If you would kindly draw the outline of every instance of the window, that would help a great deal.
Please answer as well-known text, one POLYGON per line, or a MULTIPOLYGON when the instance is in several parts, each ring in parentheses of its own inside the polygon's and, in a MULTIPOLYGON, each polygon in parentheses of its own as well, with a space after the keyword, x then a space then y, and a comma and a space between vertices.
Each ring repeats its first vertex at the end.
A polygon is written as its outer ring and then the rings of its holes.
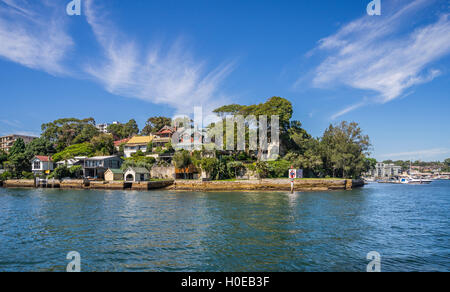
POLYGON ((37 160, 37 162, 36 160, 33 164, 33 169, 41 169, 41 162, 37 160))

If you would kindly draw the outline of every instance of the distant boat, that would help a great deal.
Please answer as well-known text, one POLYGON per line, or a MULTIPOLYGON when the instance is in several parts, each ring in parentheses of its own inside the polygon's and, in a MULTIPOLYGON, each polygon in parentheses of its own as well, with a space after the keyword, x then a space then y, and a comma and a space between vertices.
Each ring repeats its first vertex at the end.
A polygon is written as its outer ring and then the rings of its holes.
POLYGON ((432 180, 424 179, 418 179, 410 177, 405 177, 400 179, 400 183, 405 184, 413 184, 415 185, 428 184, 432 183, 432 180))

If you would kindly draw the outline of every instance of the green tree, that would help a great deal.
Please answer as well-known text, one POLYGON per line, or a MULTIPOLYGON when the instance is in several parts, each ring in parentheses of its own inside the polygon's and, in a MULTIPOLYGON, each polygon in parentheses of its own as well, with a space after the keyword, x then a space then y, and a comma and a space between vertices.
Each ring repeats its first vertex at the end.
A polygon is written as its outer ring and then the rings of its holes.
POLYGON ((65 178, 69 178, 71 177, 71 173, 69 168, 65 165, 60 165, 55 169, 49 177, 50 178, 60 179, 65 178))
POLYGON ((0 168, 3 164, 3 163, 7 161, 8 159, 8 155, 5 151, 1 150, 0 151, 0 168))
POLYGON ((268 162, 268 169, 269 173, 268 176, 272 178, 287 178, 289 170, 292 164, 289 161, 281 159, 280 160, 272 161, 268 162))
POLYGON ((101 135, 93 137, 91 141, 91 143, 93 147, 96 154, 96 155, 100 156, 105 155, 111 155, 113 154, 115 149, 114 144, 114 139, 112 135, 110 134, 101 134, 101 135))
POLYGON ((95 120, 92 118, 83 119, 69 118, 63 118, 42 125, 42 133, 41 137, 55 144, 56 144, 56 151, 61 151, 65 148, 71 145, 88 141, 94 136, 99 134, 98 130, 95 127, 95 120))
POLYGON ((181 150, 181 151, 176 152, 173 157, 173 162, 175 167, 179 169, 183 170, 184 176, 185 179, 186 177, 186 169, 190 166, 192 165, 192 161, 191 156, 189 152, 185 150, 181 150))
MULTIPOLYGON (((280 148, 281 152, 291 146, 289 134, 288 132, 290 128, 290 120, 292 117, 293 111, 292 104, 286 99, 279 97, 272 97, 265 102, 257 105, 244 106, 235 104, 223 106, 213 111, 219 116, 224 118, 227 115, 233 115, 231 116, 242 115, 243 117, 254 116, 259 120, 259 116, 267 116, 268 120, 268 138, 271 138, 271 116, 278 116, 280 128, 280 148)), ((248 133, 251 127, 247 122, 246 124, 246 145, 248 150, 248 141, 249 137, 248 133)), ((215 134, 215 129, 214 125, 209 125, 210 133, 215 134)), ((226 120, 220 122, 223 126, 223 130, 225 134, 226 124, 226 120)), ((236 140, 237 131, 235 130, 234 136, 235 134, 234 140, 236 140)), ((226 143, 226 135, 224 134, 224 145, 226 143)))
POLYGON ((81 132, 75 137, 71 143, 71 145, 76 144, 80 144, 82 143, 91 141, 93 138, 101 134, 97 128, 93 125, 91 124, 87 124, 83 126, 81 132))
POLYGON ((160 116, 158 117, 152 117, 148 119, 144 128, 142 129, 141 134, 147 136, 153 133, 155 133, 162 129, 165 126, 171 126, 172 122, 172 119, 166 117, 160 116))
POLYGON ((202 170, 213 179, 215 179, 217 175, 218 169, 219 161, 217 158, 213 158, 205 157, 201 159, 199 165, 202 170))
POLYGON ((264 161, 257 161, 254 165, 256 173, 259 175, 260 179, 266 178, 269 177, 270 172, 269 169, 268 163, 264 161))
POLYGON ((243 162, 241 161, 232 161, 227 163, 228 174, 230 178, 235 178, 239 175, 238 174, 245 170, 245 166, 243 162))
POLYGON ((8 154, 8 161, 4 163, 6 169, 11 172, 14 177, 19 178, 21 177, 23 172, 31 172, 31 165, 30 161, 25 153, 26 147, 22 138, 18 138, 14 143, 10 150, 8 154))
POLYGON ((364 170, 365 165, 364 162, 371 146, 369 137, 367 135, 363 135, 362 130, 357 123, 342 122, 341 124, 335 126, 331 125, 329 127, 325 132, 321 140, 321 152, 325 167, 329 175, 333 175, 334 178, 338 175, 344 178, 349 177, 359 177, 364 170))
POLYGON ((131 138, 139 133, 139 128, 135 120, 131 119, 130 121, 125 124, 123 124, 119 123, 108 126, 108 132, 112 134, 113 135, 115 139, 120 140, 127 138, 131 138))
POLYGON ((37 155, 50 156, 55 153, 56 153, 56 150, 53 143, 50 141, 42 137, 40 138, 35 139, 28 144, 26 146, 25 152, 27 156, 30 160, 35 156, 37 155))
POLYGON ((447 172, 449 172, 450 170, 450 158, 446 158, 448 159, 445 159, 443 164, 444 164, 443 170, 447 172))
POLYGON ((138 134, 139 132, 139 128, 135 120, 133 119, 132 118, 129 122, 124 125, 124 130, 123 128, 125 138, 129 138, 133 136, 138 134))
POLYGON ((73 145, 68 147, 62 151, 57 153, 52 157, 55 162, 56 162, 73 158, 77 156, 89 156, 87 157, 94 155, 95 151, 94 146, 90 143, 81 143, 83 144, 79 144, 73 145))
POLYGON ((367 172, 371 170, 375 169, 377 162, 377 160, 373 158, 365 158, 364 163, 364 171, 367 172))
POLYGON ((70 177, 73 178, 81 178, 83 174, 83 167, 80 165, 77 165, 70 167, 69 172, 70 170, 70 177))
POLYGON ((26 146, 22 138, 18 138, 13 144, 13 145, 10 149, 8 154, 9 158, 18 154, 24 154, 26 149, 26 146))

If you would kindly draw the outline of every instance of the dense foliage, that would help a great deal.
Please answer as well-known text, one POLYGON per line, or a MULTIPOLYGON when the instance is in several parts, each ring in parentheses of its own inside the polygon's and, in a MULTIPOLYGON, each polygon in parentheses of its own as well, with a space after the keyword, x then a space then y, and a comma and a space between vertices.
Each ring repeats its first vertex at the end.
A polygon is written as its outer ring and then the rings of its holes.
POLYGON ((95 120, 92 118, 82 119, 82 120, 74 118, 64 118, 66 119, 61 119, 42 125, 42 132, 41 137, 48 141, 53 142, 56 146, 56 150, 61 151, 70 145, 83 143, 91 140, 95 136, 99 134, 98 130, 95 126, 95 120))
POLYGON ((118 124, 113 124, 108 126, 108 132, 112 134, 116 140, 121 140, 126 138, 130 138, 139 133, 139 128, 135 120, 131 119, 130 121, 125 124, 117 123, 118 124))
POLYGON ((56 162, 73 158, 79 156, 93 156, 95 152, 95 150, 94 146, 90 143, 83 143, 81 144, 77 144, 69 146, 62 151, 57 153, 52 157, 55 162, 56 162))
POLYGON ((150 170, 155 163, 156 159, 152 157, 146 157, 144 152, 140 151, 140 150, 135 153, 132 154, 130 158, 125 158, 121 168, 123 169, 121 170, 125 170, 130 167, 142 167, 147 169, 150 170))
POLYGON ((141 134, 146 136, 157 132, 163 128, 165 126, 171 126, 172 122, 172 119, 165 117, 159 116, 161 117, 152 117, 148 119, 144 128, 142 129, 141 134))

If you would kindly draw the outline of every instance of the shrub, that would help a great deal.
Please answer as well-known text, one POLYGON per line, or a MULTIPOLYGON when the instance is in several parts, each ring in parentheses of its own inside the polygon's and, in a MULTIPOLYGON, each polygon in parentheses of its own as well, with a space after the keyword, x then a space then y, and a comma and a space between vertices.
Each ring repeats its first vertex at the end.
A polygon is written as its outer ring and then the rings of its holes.
POLYGON ((35 177, 33 173, 31 172, 23 171, 22 174, 22 178, 27 179, 34 179, 35 177))
POLYGON ((227 162, 227 167, 230 178, 236 178, 239 172, 240 174, 245 168, 244 162, 238 161, 227 162))
POLYGON ((12 178, 13 176, 11 172, 7 171, 4 172, 4 173, 0 175, 0 180, 7 180, 12 178))
POLYGON ((83 167, 80 165, 76 165, 74 166, 73 166, 69 169, 70 173, 70 177, 73 178, 78 178, 82 177, 83 171, 83 167))
POLYGON ((268 162, 269 176, 269 177, 274 178, 283 178, 288 177, 289 170, 291 166, 290 162, 286 160, 279 160, 275 161, 272 161, 268 162))
POLYGON ((258 174, 260 178, 267 178, 269 175, 269 170, 268 163, 264 161, 259 161, 254 164, 255 166, 256 173, 258 174))
POLYGON ((71 173, 69 168, 65 165, 60 165, 54 170, 52 174, 49 175, 49 178, 53 178, 60 179, 68 177, 71 177, 71 173))

